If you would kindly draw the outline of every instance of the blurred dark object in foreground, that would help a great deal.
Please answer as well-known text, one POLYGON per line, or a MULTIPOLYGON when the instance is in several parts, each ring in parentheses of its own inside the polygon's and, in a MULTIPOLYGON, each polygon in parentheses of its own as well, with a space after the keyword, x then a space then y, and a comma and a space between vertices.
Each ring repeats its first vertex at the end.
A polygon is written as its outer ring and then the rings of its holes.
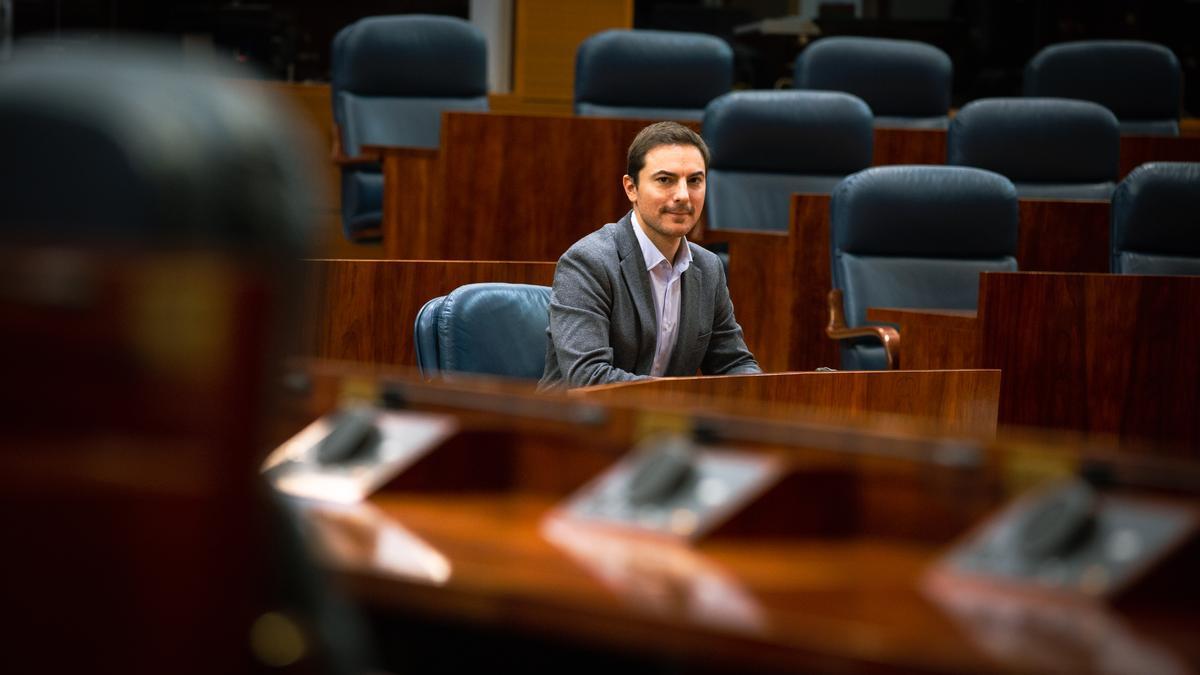
POLYGON ((6 609, 16 621, 0 661, 2 672, 234 673, 283 668, 283 672, 326 672, 316 624, 291 588, 302 573, 277 563, 277 526, 255 473, 265 447, 261 429, 270 412, 270 386, 293 322, 295 261, 306 249, 310 156, 289 112, 238 85, 241 71, 215 72, 184 66, 176 53, 125 40, 98 46, 20 51, 0 71, 0 345, 6 442, 0 456, 0 534, 7 545, 0 572, 6 609))

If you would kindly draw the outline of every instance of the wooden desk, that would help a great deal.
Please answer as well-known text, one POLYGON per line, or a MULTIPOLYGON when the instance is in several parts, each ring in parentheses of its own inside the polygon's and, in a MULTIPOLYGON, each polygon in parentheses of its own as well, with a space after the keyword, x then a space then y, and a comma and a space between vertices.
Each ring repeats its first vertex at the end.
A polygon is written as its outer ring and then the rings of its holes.
POLYGON ((1042 426, 1118 435, 1122 439, 1148 438, 1181 445, 1178 450, 1194 457, 1200 439, 1200 356, 1195 339, 1200 332, 1200 277, 1025 273, 986 273, 981 275, 978 317, 912 310, 868 309, 868 318, 901 325, 901 367, 982 367, 1002 369, 1000 424, 1042 426), (948 348, 957 339, 962 345, 948 348))
POLYGON ((310 260, 304 262, 308 278, 310 302, 305 305, 305 328, 313 332, 304 339, 304 354, 324 358, 412 366, 416 364, 413 330, 416 313, 430 299, 446 294, 463 284, 483 282, 523 283, 548 286, 552 284, 555 264, 547 262, 503 262, 380 260, 310 260))
MULTIPOLYGON (((704 231, 704 243, 727 242, 729 251, 728 287, 749 348, 766 371, 808 370, 821 366, 838 367, 840 362, 837 346, 823 331, 827 322, 827 293, 831 290, 829 195, 793 194, 788 232, 728 231, 704 231)), ((1108 271, 1109 205, 1102 201, 1021 199, 1019 203, 1018 266, 1021 270, 1067 272, 1104 272, 1108 271)))
MULTIPOLYGON (((744 451, 777 453, 825 488, 811 498, 799 523, 838 523, 838 534, 800 529, 794 536, 714 537, 691 547, 570 526, 549 516, 552 506, 580 485, 580 466, 598 467, 597 444, 608 437, 601 429, 576 431, 577 442, 547 443, 527 420, 497 415, 473 418, 475 461, 510 452, 538 471, 509 471, 498 481, 468 491, 451 485, 398 488, 378 494, 360 508, 310 509, 306 513, 329 569, 378 622, 385 645, 398 662, 477 671, 502 654, 525 665, 606 669, 617 662, 632 671, 705 672, 971 672, 1086 671, 1107 660, 1116 647, 1131 669, 1196 663, 1200 650, 1194 638, 1200 622, 1192 607, 1159 604, 1119 612, 1070 603, 1028 603, 1006 594, 981 601, 966 592, 935 596, 926 591, 926 573, 945 546, 1004 498, 990 467, 826 454, 804 449, 806 426, 792 425, 792 447, 743 447, 744 451), (482 438, 488 426, 509 431, 498 444, 482 438)), ((642 405, 616 396, 606 407, 617 416, 642 405)), ((542 397, 548 420, 564 398, 542 397)), ((404 392, 449 386, 417 383, 404 392)), ((407 396, 418 409, 431 396, 407 396)), ((452 411, 451 399, 441 398, 440 411, 452 411)), ((569 427, 546 421, 558 433, 569 427)), ((475 482, 478 470, 460 476, 475 482)))
MULTIPOLYGON (((440 147, 435 150, 380 148, 385 178, 383 236, 386 257, 398 259, 519 260, 556 261, 573 242, 627 212, 630 206, 622 187, 628 144, 649 121, 553 115, 531 115, 443 112, 440 147)), ((690 121, 688 125, 699 131, 699 124, 690 121)))
MULTIPOLYGON (((945 164, 947 156, 947 131, 941 130, 894 128, 896 129, 876 129, 874 164, 945 164)), ((1173 137, 1140 135, 1122 135, 1120 139, 1118 180, 1122 179, 1131 171, 1142 163, 1153 161, 1200 161, 1200 137, 1186 136, 1173 137)))
POLYGON ((570 391, 571 395, 589 400, 608 401, 637 398, 663 406, 685 405, 694 410, 716 410, 753 417, 795 418, 798 410, 827 424, 851 425, 890 415, 901 415, 926 422, 925 431, 936 434, 962 434, 987 438, 995 434, 1000 376, 998 371, 964 370, 934 370, 930 371, 823 372, 803 372, 705 377, 680 377, 592 386, 570 391))

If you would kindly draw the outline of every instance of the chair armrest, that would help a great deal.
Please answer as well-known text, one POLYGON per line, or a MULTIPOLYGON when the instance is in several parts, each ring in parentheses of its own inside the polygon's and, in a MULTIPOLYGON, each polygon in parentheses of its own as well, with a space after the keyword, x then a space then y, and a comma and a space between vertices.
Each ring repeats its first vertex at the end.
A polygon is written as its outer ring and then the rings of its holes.
POLYGON ((834 288, 827 295, 828 302, 829 318, 825 333, 834 340, 840 340, 872 336, 877 338, 884 347, 889 370, 899 368, 900 333, 894 328, 886 326, 865 326, 854 328, 850 328, 845 324, 842 291, 834 288))
POLYGON ((340 129, 335 126, 332 141, 331 155, 330 158, 335 165, 342 167, 349 167, 360 166, 378 163, 380 158, 377 152, 365 152, 359 155, 353 156, 346 155, 340 139, 340 129))

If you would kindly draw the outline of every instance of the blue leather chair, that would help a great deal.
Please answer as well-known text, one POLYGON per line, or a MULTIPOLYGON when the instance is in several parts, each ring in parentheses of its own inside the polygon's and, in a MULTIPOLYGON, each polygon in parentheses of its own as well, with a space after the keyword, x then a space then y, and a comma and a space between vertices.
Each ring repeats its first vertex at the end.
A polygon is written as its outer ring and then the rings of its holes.
POLYGON ((1018 200, 1013 183, 996 173, 972 168, 941 166, 880 166, 848 176, 831 195, 831 263, 832 279, 830 336, 841 341, 842 368, 849 370, 885 369, 891 360, 878 339, 895 339, 895 333, 868 326, 864 315, 869 307, 976 309, 979 272, 1017 270, 1018 200))
POLYGON ((576 54, 574 92, 574 110, 577 115, 679 120, 700 120, 707 102, 733 89, 733 52, 725 41, 706 34, 649 30, 608 30, 590 36, 580 44, 576 54))
POLYGON ((794 66, 794 85, 797 89, 829 90, 846 92, 863 99, 873 112, 875 126, 946 129, 948 125, 953 67, 950 57, 937 47, 917 41, 862 37, 839 37, 820 39, 808 46, 798 57, 794 66))
MULTIPOLYGON (((354 158, 366 144, 432 148, 439 145, 441 113, 445 110, 488 111, 486 44, 482 32, 464 20, 446 16, 403 15, 364 18, 340 30, 331 44, 333 112, 343 153, 354 158)), ((378 241, 382 210, 383 179, 378 163, 362 162, 342 167, 342 213, 344 232, 351 241, 378 241)))
POLYGON ((1115 273, 1134 274, 1200 275, 1200 163, 1155 162, 1140 165, 1120 183, 1113 196, 1111 214, 1111 271, 1115 273))
POLYGON ((1117 40, 1091 40, 1055 44, 1042 49, 1026 64, 1023 91, 1025 96, 1083 99, 1103 105, 1112 111, 1119 120, 1122 133, 1178 136, 1181 101, 1182 75, 1180 62, 1172 51, 1163 45, 1148 42, 1117 40))
POLYGON ((1109 199, 1117 180, 1120 139, 1117 118, 1100 104, 1077 100, 1036 98, 993 98, 974 101, 963 107, 951 122, 948 134, 948 164, 982 168, 1002 174, 1012 180, 1020 196, 1062 199, 1109 199))
POLYGON ((864 101, 842 92, 779 91, 732 92, 710 102, 704 116, 703 133, 711 153, 707 193, 708 227, 713 230, 736 229, 787 230, 790 195, 797 192, 829 193, 847 175, 871 165, 873 145, 872 116, 864 101))
POLYGON ((547 346, 548 310, 551 288, 542 286, 499 283, 479 283, 461 286, 447 295, 432 299, 423 306, 416 316, 414 335, 418 366, 424 378, 432 378, 451 372, 471 373, 537 380, 543 374, 547 346))

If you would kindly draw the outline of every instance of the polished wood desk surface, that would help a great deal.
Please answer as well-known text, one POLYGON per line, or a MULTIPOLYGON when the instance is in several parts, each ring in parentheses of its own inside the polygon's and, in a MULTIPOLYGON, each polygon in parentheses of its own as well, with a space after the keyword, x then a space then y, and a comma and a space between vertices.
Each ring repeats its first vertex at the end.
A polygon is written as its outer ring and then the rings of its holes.
POLYGON ((1090 274, 982 273, 978 316, 921 310, 868 309, 868 318, 901 326, 901 367, 989 367, 1002 369, 1000 424, 1021 424, 1115 434, 1124 439, 1147 438, 1181 445, 1176 451, 1193 455, 1200 438, 1200 354, 1195 347, 1195 337, 1200 331, 1200 277, 1090 274))
POLYGON ((592 386, 569 391, 570 395, 588 400, 611 401, 640 396, 659 405, 681 405, 696 410, 717 410, 754 417, 794 417, 798 411, 804 411, 828 424, 852 424, 892 416, 901 416, 922 422, 930 433, 990 436, 994 434, 1001 373, 993 370, 946 370, 910 371, 772 373, 734 376, 660 378, 652 380, 592 386))
MULTIPOLYGON (((553 506, 624 453, 655 406, 632 396, 603 403, 611 417, 595 430, 582 429, 558 412, 581 401, 520 391, 509 383, 427 383, 394 381, 409 409, 465 415, 473 442, 456 446, 445 461, 461 471, 427 473, 435 483, 400 483, 357 506, 302 505, 326 566, 374 616, 398 616, 455 629, 502 632, 505 639, 582 646, 708 672, 1089 672, 1120 662, 1137 672, 1189 672, 1200 663, 1200 619, 1193 607, 1162 604, 1101 608, 1093 604, 1030 600, 1024 596, 936 585, 929 574, 940 553, 972 524, 1031 479, 1018 467, 965 466, 936 461, 938 441, 905 458, 805 448, 804 424, 783 424, 779 441, 742 446, 746 451, 776 453, 809 478, 814 492, 792 535, 713 537, 691 548, 658 538, 580 525, 557 516, 553 506), (520 470, 482 476, 485 456, 508 455, 520 470)), ((316 364, 315 392, 329 394, 328 380, 369 371, 347 364, 316 364)), ((1026 442, 1019 449, 1037 467, 1069 465, 1072 455, 1051 447, 1033 454, 1026 442)), ((750 421, 745 433, 776 422, 750 421)), ((893 444, 911 444, 912 436, 896 435, 893 444)))

